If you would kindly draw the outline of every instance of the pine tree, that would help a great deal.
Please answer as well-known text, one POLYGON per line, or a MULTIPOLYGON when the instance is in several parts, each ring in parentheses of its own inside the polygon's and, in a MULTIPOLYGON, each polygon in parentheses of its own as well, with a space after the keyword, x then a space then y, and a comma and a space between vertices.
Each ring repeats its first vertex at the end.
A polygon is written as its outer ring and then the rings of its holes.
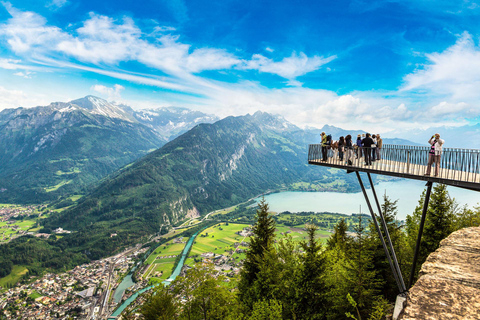
POLYGON ((341 219, 334 228, 334 232, 327 241, 327 249, 324 254, 325 258, 325 278, 326 286, 330 289, 326 291, 326 297, 328 305, 327 316, 328 319, 345 319, 345 308, 348 308, 348 304, 345 298, 349 291, 349 287, 347 280, 349 276, 349 272, 347 269, 348 262, 347 253, 347 249, 352 242, 351 238, 347 234, 347 225, 344 219, 341 219))
POLYGON ((453 230, 454 218, 453 212, 454 202, 449 196, 446 186, 447 185, 439 184, 434 187, 428 209, 428 219, 426 220, 424 234, 422 238, 422 246, 425 250, 426 255, 421 258, 421 264, 425 261, 428 255, 439 247, 440 241, 447 237, 453 230))
POLYGON ((250 246, 246 253, 246 256, 238 285, 240 302, 241 301, 245 304, 247 308, 251 310, 256 299, 256 295, 253 294, 252 289, 254 282, 257 280, 261 265, 264 261, 265 256, 267 252, 271 252, 273 248, 275 227, 275 221, 268 211, 269 207, 264 198, 263 198, 258 205, 256 217, 256 221, 252 228, 253 235, 250 238, 250 246))
MULTIPOLYGON (((425 222, 415 273, 416 275, 425 261, 429 254, 437 249, 441 241, 449 235, 454 229, 454 209, 456 205, 454 201, 449 196, 446 185, 438 184, 433 189, 427 210, 425 222)), ((408 247, 410 250, 409 258, 413 259, 414 252, 425 198, 425 190, 412 216, 407 216, 406 225, 408 247)), ((407 267, 410 271, 411 264, 407 267)))
POLYGON ((345 251, 347 245, 348 239, 347 233, 348 229, 345 219, 341 219, 334 227, 334 231, 333 233, 327 241, 327 249, 331 250, 332 249, 338 246, 341 250, 345 251))
POLYGON ((255 303, 253 307, 252 315, 247 320, 261 320, 282 319, 282 305, 278 301, 273 299, 274 300, 261 300, 255 303))
POLYGON ((177 277, 172 285, 174 289, 175 296, 183 298, 182 309, 180 315, 180 319, 197 320, 214 320, 227 319, 231 318, 235 319, 237 317, 233 313, 238 311, 234 302, 234 295, 222 284, 225 278, 222 274, 217 274, 212 264, 196 264, 193 268, 188 270, 184 276, 177 277))
POLYGON ((174 295, 168 289, 162 285, 160 285, 147 294, 146 302, 140 307, 140 312, 146 320, 162 320, 175 319, 177 318, 178 308, 174 295))
POLYGON ((463 228, 480 226, 480 208, 476 207, 474 210, 470 209, 465 206, 465 207, 461 208, 455 216, 455 219, 454 230, 458 230, 463 228))
POLYGON ((349 293, 356 302, 362 316, 366 316, 377 298, 378 292, 379 282, 376 276, 376 271, 373 264, 373 254, 374 250, 372 246, 369 246, 367 239, 364 224, 363 226, 361 216, 359 216, 358 224, 354 229, 355 233, 355 237, 347 253, 347 277, 346 281, 349 288, 349 293))
POLYGON ((325 277, 325 262, 322 253, 322 246, 320 242, 315 239, 315 234, 317 227, 313 225, 307 225, 308 241, 300 242, 304 252, 300 259, 301 263, 298 277, 296 283, 297 308, 296 309, 299 319, 325 319, 326 301, 325 294, 326 290, 325 277))

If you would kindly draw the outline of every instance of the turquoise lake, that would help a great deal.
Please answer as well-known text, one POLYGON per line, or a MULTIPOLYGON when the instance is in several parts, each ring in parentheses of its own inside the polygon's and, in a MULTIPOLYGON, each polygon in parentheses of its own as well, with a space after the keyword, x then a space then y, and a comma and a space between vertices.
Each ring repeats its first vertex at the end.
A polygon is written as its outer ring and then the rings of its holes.
MULTIPOLYGON (((271 211, 278 212, 288 211, 293 212, 311 211, 316 212, 332 212, 346 214, 358 213, 361 205, 362 212, 368 214, 368 210, 365 199, 362 192, 354 193, 326 192, 283 192, 265 195, 265 199, 269 205, 271 211)), ((408 214, 412 213, 417 205, 423 190, 425 189, 425 182, 421 181, 401 179, 395 181, 383 182, 375 185, 375 189, 381 203, 385 192, 391 200, 398 200, 397 204, 398 210, 397 219, 404 220, 408 214)), ((449 193, 461 206, 466 204, 470 207, 477 206, 480 201, 480 193, 473 191, 463 189, 449 186, 447 189, 449 193)), ((369 188, 367 191, 373 206, 373 194, 369 188)), ((368 185, 368 180, 364 178, 364 184, 368 185)), ((255 200, 259 201, 260 197, 255 200)))

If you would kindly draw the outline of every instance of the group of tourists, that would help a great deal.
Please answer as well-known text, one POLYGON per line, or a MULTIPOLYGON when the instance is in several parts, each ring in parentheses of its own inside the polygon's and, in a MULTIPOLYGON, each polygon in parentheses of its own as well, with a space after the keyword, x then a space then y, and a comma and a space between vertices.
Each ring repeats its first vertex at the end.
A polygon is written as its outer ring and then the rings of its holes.
MULTIPOLYGON (((365 165, 368 166, 372 165, 372 162, 378 161, 382 159, 382 153, 383 141, 379 133, 371 135, 370 133, 358 134, 356 142, 353 142, 351 135, 341 136, 338 140, 333 141, 331 136, 322 131, 321 136, 321 143, 322 161, 326 162, 330 158, 339 159, 342 164, 352 165, 354 159, 359 159, 363 156, 365 161, 365 165)), ((430 146, 427 168, 425 176, 429 176, 431 172, 431 167, 435 162, 435 176, 438 176, 443 145, 445 141, 440 138, 440 134, 437 133, 432 136, 428 142, 430 146)))
POLYGON ((321 134, 321 139, 322 161, 327 161, 330 156, 332 158, 338 156, 340 161, 348 165, 353 165, 353 159, 358 159, 364 156, 365 160, 365 165, 370 165, 377 160, 381 160, 381 153, 383 142, 379 134, 370 135, 369 133, 363 134, 358 134, 356 141, 354 142, 351 135, 341 136, 338 141, 333 141, 331 135, 327 135, 324 131, 321 134))

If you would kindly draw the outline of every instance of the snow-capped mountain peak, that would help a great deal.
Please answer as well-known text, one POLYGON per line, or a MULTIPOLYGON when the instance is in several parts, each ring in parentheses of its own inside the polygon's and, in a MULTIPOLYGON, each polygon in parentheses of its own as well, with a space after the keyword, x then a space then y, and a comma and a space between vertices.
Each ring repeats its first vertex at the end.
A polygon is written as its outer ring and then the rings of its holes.
POLYGON ((80 99, 73 100, 69 102, 70 105, 77 106, 87 110, 92 114, 97 114, 112 118, 116 118, 131 122, 135 121, 131 115, 118 105, 109 102, 103 99, 93 96, 87 96, 80 99))

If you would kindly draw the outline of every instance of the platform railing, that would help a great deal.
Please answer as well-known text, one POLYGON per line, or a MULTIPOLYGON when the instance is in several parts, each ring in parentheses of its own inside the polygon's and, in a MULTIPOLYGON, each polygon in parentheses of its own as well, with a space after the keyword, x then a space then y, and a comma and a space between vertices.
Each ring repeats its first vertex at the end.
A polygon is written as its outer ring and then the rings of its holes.
MULTIPOLYGON (((343 159, 341 159, 339 150, 331 149, 327 150, 327 161, 324 161, 324 155, 320 144, 309 145, 308 161, 316 163, 348 168, 349 167, 390 172, 401 174, 423 176, 426 174, 429 155, 430 147, 416 146, 390 145, 383 145, 382 149, 357 147, 344 150, 343 159), (365 153, 369 152, 372 156, 372 160, 371 165, 366 165, 365 153)), ((449 148, 444 148, 442 153, 437 178, 442 179, 478 183, 480 182, 480 150, 471 149, 449 148)), ((431 169, 430 175, 435 178, 435 163, 431 169)))

